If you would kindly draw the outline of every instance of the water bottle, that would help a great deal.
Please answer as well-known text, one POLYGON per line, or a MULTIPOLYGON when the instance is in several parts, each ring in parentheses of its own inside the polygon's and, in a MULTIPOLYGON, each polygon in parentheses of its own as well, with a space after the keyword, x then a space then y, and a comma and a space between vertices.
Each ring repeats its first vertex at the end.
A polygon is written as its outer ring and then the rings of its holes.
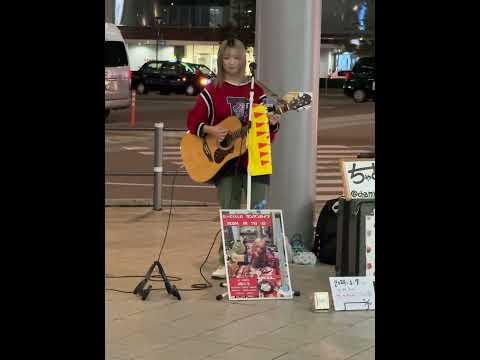
POLYGON ((254 209, 257 210, 261 210, 266 209, 267 202, 265 201, 267 200, 262 200, 260 203, 256 204, 254 209))

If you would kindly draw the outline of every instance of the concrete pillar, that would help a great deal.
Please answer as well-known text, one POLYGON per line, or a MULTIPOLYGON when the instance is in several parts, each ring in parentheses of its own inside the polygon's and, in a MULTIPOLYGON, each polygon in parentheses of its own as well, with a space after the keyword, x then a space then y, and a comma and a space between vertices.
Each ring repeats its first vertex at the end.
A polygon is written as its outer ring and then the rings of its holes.
POLYGON ((308 250, 312 247, 314 214, 317 143, 318 101, 321 15, 321 0, 256 0, 256 46, 257 78, 271 90, 281 96, 290 91, 305 91, 313 93, 311 110, 304 112, 290 112, 284 115, 281 124, 281 129, 275 142, 272 146, 273 172, 271 179, 271 188, 270 209, 283 209, 286 235, 290 237, 296 233, 300 233, 308 250))
POLYGON ((105 0, 105 22, 112 23, 114 23, 114 0, 105 0))

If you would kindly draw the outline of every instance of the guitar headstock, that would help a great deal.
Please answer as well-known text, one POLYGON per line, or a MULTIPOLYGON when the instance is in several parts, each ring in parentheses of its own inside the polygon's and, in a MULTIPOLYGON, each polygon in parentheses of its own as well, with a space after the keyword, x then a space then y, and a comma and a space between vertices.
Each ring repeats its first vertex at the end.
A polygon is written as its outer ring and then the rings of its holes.
POLYGON ((291 100, 288 103, 289 109, 292 110, 302 110, 310 105, 312 101, 312 95, 308 93, 303 93, 301 92, 291 100))
POLYGON ((311 93, 301 92, 288 92, 283 98, 278 101, 275 112, 280 114, 286 112, 290 110, 298 110, 296 111, 304 110, 308 108, 312 101, 312 97, 311 93))

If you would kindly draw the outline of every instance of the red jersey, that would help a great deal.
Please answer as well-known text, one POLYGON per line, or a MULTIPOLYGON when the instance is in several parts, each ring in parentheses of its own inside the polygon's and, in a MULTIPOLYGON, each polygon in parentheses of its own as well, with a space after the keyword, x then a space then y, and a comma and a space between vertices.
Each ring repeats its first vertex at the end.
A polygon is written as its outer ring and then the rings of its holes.
MULTIPOLYGON (((248 121, 248 107, 244 105, 249 99, 251 86, 250 81, 237 85, 225 81, 223 86, 216 87, 214 84, 207 85, 201 92, 197 98, 194 107, 189 111, 187 121, 187 127, 190 133, 200 136, 205 136, 203 129, 204 125, 214 126, 229 116, 235 116, 245 123, 248 121)), ((263 89, 256 82, 254 85, 254 103, 260 104, 265 96, 263 89)), ((279 128, 279 124, 276 126, 270 126, 270 139, 272 143, 279 128)), ((248 156, 246 152, 242 157, 242 168, 245 169, 248 163, 248 156)))

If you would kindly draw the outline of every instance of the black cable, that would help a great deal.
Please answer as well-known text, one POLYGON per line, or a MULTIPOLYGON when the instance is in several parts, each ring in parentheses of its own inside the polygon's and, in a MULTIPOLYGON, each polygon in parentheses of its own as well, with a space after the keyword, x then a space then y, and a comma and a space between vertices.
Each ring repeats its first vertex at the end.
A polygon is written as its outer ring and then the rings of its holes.
MULTIPOLYGON (((204 290, 208 288, 212 287, 212 284, 207 280, 202 271, 203 267, 207 262, 214 245, 221 230, 220 228, 216 234, 213 241, 208 253, 206 257, 199 270, 201 275, 206 283, 202 283, 192 284, 190 289, 177 289, 183 291, 193 291, 204 290)), ((178 173, 175 171, 172 182, 172 186, 170 204, 169 215, 166 228, 165 233, 160 251, 158 255, 157 261, 159 261, 165 245, 168 233, 171 217, 173 206, 173 200, 175 180, 178 173)), ((129 275, 121 276, 116 276, 106 275, 105 278, 111 278, 109 279, 120 278, 144 278, 144 276, 129 275)), ((162 275, 152 275, 150 278, 151 281, 163 281, 162 275)), ((126 291, 115 289, 105 289, 105 291, 112 291, 130 294, 134 291, 126 291)), ((181 278, 167 275, 167 279, 170 281, 178 281, 182 280, 181 278)), ((153 288, 150 290, 165 290, 165 288, 153 288)), ((243 136, 242 141, 240 149, 241 154, 241 148, 243 145, 243 136)))
MULTIPOLYGON (((217 232, 207 255, 199 270, 201 275, 206 282, 206 283, 191 284, 191 288, 187 289, 177 289, 180 291, 193 291, 204 290, 208 288, 212 287, 212 284, 207 280, 202 271, 202 270, 208 259, 220 233, 221 229, 220 228, 217 232)), ((126 278, 143 278, 144 276, 129 275, 121 276, 105 275, 105 278, 113 279, 126 278)), ((108 288, 104 291, 113 291, 123 293, 132 294, 132 291, 126 291, 115 289, 108 288)), ((150 279, 152 281, 163 281, 160 275, 152 275, 150 279), (154 280, 154 278, 159 278, 158 280, 154 280)), ((179 281, 183 278, 172 276, 166 276, 171 281, 179 281)), ((158 290, 165 290, 165 288, 152 288, 151 291, 158 290)))
POLYGON ((107 291, 111 291, 123 293, 129 294, 133 294, 133 291, 125 291, 116 289, 112 289, 108 288, 104 290, 107 291))
POLYGON ((219 229, 214 238, 214 240, 205 259, 200 268, 200 273, 203 278, 206 282, 206 285, 205 283, 193 284, 192 283, 191 288, 196 290, 200 290, 212 287, 212 285, 205 277, 202 271, 203 266, 205 265, 216 242, 218 236, 221 231, 221 229, 219 229))
MULTIPOLYGON (((172 182, 171 198, 170 205, 169 215, 166 229, 162 245, 158 256, 157 261, 160 261, 160 259, 164 246, 166 242, 168 232, 170 223, 171 215, 173 207, 173 198, 175 181, 177 174, 177 172, 175 172, 174 175, 172 182)), ((162 189, 158 190, 161 191, 161 190, 162 189)))

